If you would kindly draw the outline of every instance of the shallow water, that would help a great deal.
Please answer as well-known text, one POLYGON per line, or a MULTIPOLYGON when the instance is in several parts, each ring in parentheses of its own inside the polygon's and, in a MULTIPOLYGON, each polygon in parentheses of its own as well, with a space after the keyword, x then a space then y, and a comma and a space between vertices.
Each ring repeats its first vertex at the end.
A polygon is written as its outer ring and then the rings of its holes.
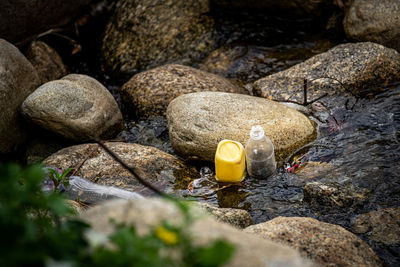
MULTIPOLYGON (((398 207, 400 203, 400 178, 399 173, 400 163, 400 86, 398 85, 369 99, 360 99, 350 98, 350 105, 346 101, 348 96, 334 96, 320 100, 311 112, 319 126, 319 134, 316 140, 299 151, 287 162, 281 162, 279 166, 286 166, 296 156, 304 154, 305 163, 294 173, 288 173, 283 167, 278 170, 278 174, 266 180, 255 180, 248 177, 240 184, 220 184, 215 181, 212 163, 192 162, 198 169, 201 175, 192 181, 191 187, 188 180, 180 181, 176 174, 175 184, 169 184, 164 190, 181 196, 193 198, 223 207, 246 209, 253 216, 255 223, 263 222, 278 216, 307 216, 316 218, 322 221, 340 225, 351 231, 354 218, 359 214, 388 207, 398 207), (311 199, 305 199, 304 186, 312 181, 334 186, 349 196, 343 203, 327 202, 318 202, 318 195, 312 195, 311 199)), ((264 76, 283 70, 312 56, 325 51, 343 40, 328 38, 322 29, 310 31, 310 22, 282 21, 276 18, 266 17, 233 17, 229 15, 219 17, 217 22, 221 44, 237 50, 234 63, 228 71, 219 74, 246 84, 264 76)), ((166 152, 174 154, 168 135, 168 126, 165 118, 153 117, 139 122, 125 114, 127 128, 117 139, 156 147, 166 152)), ((361 235, 390 266, 399 266, 400 245, 384 245, 376 243, 361 235)), ((84 63, 79 63, 83 65, 71 69, 78 72, 91 74, 106 84, 120 105, 119 87, 124 81, 113 81, 84 63)))

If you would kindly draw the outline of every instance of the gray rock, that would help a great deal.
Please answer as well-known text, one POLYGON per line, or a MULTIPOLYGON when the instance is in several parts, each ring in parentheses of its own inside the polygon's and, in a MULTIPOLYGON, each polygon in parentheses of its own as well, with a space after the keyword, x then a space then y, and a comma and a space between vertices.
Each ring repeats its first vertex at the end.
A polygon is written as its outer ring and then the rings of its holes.
POLYGON ((307 60, 288 69, 266 77, 259 80, 254 83, 254 88, 257 94, 274 99, 289 99, 303 102, 303 90, 304 78, 308 79, 308 102, 326 93, 330 95, 341 94, 348 92, 359 95, 364 95, 378 91, 383 87, 393 82, 400 80, 400 54, 394 50, 375 43, 366 42, 364 43, 354 43, 342 44, 335 47, 324 53, 315 56, 307 60))
MULTIPOLYGON (((191 180, 198 177, 199 175, 195 168, 187 166, 184 162, 173 156, 155 148, 131 143, 113 142, 109 142, 105 144, 125 162, 133 167, 142 178, 154 184, 160 189, 173 194, 175 190, 186 189, 191 180)), ((76 168, 83 162, 81 166, 74 175, 82 177, 96 183, 118 187, 141 193, 143 186, 126 170, 117 162, 112 159, 109 155, 96 144, 83 144, 65 148, 45 159, 42 163, 46 166, 56 167, 62 170, 72 167, 76 168)))
POLYGON ((0 105, 1 109, 0 116, 0 155, 10 153, 15 151, 20 143, 23 142, 26 136, 26 132, 23 128, 24 123, 19 116, 18 109, 27 96, 35 90, 39 86, 40 81, 36 71, 29 61, 24 57, 16 47, 4 40, 0 38, 0 105))
POLYGON ((310 258, 323 266, 382 266, 381 262, 374 252, 366 243, 356 236, 339 226, 322 222, 312 218, 292 217, 278 217, 272 220, 248 227, 244 231, 276 242, 280 242, 296 249, 302 256, 310 258))
POLYGON ((355 233, 364 234, 366 235, 368 239, 387 245, 400 244, 400 207, 396 207, 392 208, 381 209, 357 216, 352 227, 355 233))
POLYGON ((341 185, 337 183, 308 182, 304 187, 304 202, 314 205, 318 205, 336 207, 348 207, 366 201, 370 193, 368 189, 358 187, 351 184, 345 184, 341 185))
POLYGON ((265 10, 275 14, 288 15, 288 14, 292 15, 305 16, 313 18, 317 16, 321 16, 326 10, 333 7, 332 5, 333 1, 329 0, 312 0, 314 1, 306 0, 213 0, 213 3, 218 7, 226 9, 235 9, 239 10, 246 9, 265 9, 265 10))
POLYGON ((66 67, 63 62, 57 51, 52 48, 45 43, 40 41, 33 41, 25 53, 25 55, 27 58, 35 68, 37 71, 42 83, 43 84, 50 81, 55 80, 64 76, 68 74, 66 67))
POLYGON ((102 55, 106 68, 117 74, 127 74, 131 75, 137 71, 144 70, 167 63, 182 63, 186 64, 199 59, 215 48, 213 20, 203 13, 209 12, 209 0, 191 0, 187 1, 175 0, 164 1, 160 0, 120 0, 116 5, 115 11, 105 30, 102 48, 102 55))
POLYGON ((11 42, 22 40, 36 34, 65 25, 71 21, 77 16, 84 6, 88 5, 92 0, 61 1, 57 0, 38 0, 34 1, 18 0, 2 0, 0 3, 0 37, 6 39, 11 42))
POLYGON ((253 224, 253 220, 250 214, 246 211, 241 209, 225 208, 218 208, 207 203, 203 202, 199 202, 198 205, 204 210, 213 216, 217 221, 224 222, 241 229, 245 228, 253 224))
POLYGON ((173 64, 169 64, 147 71, 135 75, 126 83, 122 86, 121 91, 122 98, 127 105, 136 109, 136 114, 140 117, 148 117, 152 115, 164 115, 169 103, 175 98, 183 94, 206 91, 214 91, 238 93, 249 93, 244 89, 232 83, 228 80, 222 77, 209 73, 186 66, 173 64))
POLYGON ((299 148, 315 138, 315 129, 313 123, 304 115, 281 104, 261 98, 238 94, 215 92, 202 92, 183 95, 173 100, 168 107, 167 113, 170 141, 176 152, 184 156, 195 156, 205 160, 213 161, 216 149, 219 142, 224 139, 229 139, 238 141, 245 145, 249 137, 250 128, 254 125, 261 125, 275 147, 275 156, 277 160, 282 160, 299 148))
MULTIPOLYGON (((223 238, 237 247, 233 256, 225 266, 286 266, 290 267, 295 266, 311 266, 310 262, 300 257, 296 251, 287 247, 268 240, 264 240, 245 233, 226 224, 217 222, 213 219, 205 215, 199 210, 191 208, 191 213, 198 218, 187 230, 196 245, 206 245, 218 238, 223 238)), ((88 236, 92 236, 101 234, 106 235, 112 233, 115 224, 111 223, 109 219, 114 219, 117 223, 134 224, 139 235, 144 235, 163 221, 167 222, 174 225, 182 225, 182 216, 177 207, 172 202, 159 199, 145 199, 141 200, 127 201, 121 200, 111 201, 90 209, 82 213, 81 217, 92 225, 93 229, 88 236)))
POLYGON ((124 128, 122 116, 117 103, 110 93, 104 86, 94 79, 86 75, 72 74, 58 80, 52 81, 45 84, 40 87, 25 100, 21 108, 23 115, 28 119, 46 129, 65 137, 73 140, 82 141, 92 140, 97 137, 106 138, 110 138, 121 131, 124 128))
POLYGON ((374 0, 353 0, 349 9, 347 9, 343 23, 344 29, 347 36, 351 39, 359 41, 369 41, 379 43, 385 46, 396 49, 400 52, 400 2, 397 0, 382 0, 378 1, 374 0))

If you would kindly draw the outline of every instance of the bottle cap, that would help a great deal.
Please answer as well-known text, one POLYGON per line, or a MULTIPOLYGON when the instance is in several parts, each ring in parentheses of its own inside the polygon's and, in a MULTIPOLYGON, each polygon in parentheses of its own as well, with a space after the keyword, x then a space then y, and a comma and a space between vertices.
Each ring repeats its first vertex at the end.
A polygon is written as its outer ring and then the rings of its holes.
POLYGON ((264 132, 263 128, 259 125, 254 125, 256 126, 252 126, 252 128, 250 132, 250 137, 255 140, 259 140, 264 137, 264 132))

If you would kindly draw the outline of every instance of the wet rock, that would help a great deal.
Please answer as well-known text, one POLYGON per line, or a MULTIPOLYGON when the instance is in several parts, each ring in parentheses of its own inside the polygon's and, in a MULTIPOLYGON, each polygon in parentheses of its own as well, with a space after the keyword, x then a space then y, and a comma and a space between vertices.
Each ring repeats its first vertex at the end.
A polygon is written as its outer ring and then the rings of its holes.
POLYGON ((356 236, 339 226, 322 222, 312 218, 294 217, 278 217, 272 220, 248 227, 244 231, 264 238, 270 240, 283 243, 296 249, 303 256, 310 258, 323 266, 382 266, 381 262, 374 252, 366 243, 356 236))
POLYGON ((136 109, 136 114, 140 117, 147 117, 153 115, 164 115, 169 103, 175 98, 183 94, 205 91, 214 91, 238 93, 249 93, 244 89, 232 83, 228 80, 222 77, 209 73, 186 66, 174 64, 169 64, 147 71, 138 74, 134 76, 126 83, 122 86, 121 90, 122 98, 127 105, 136 109))
POLYGON ((64 76, 67 75, 67 69, 57 51, 52 48, 45 43, 40 41, 33 41, 30 45, 25 54, 27 58, 36 69, 41 80, 42 85, 43 84, 50 81, 55 80, 64 76))
POLYGON ((245 228, 253 224, 253 220, 250 214, 246 211, 241 209, 225 208, 218 208, 213 206, 207 203, 201 202, 197 204, 204 210, 210 214, 219 221, 227 223, 238 228, 245 228))
POLYGON ((400 2, 397 0, 383 0, 379 1, 371 0, 353 0, 351 6, 347 9, 343 23, 344 29, 347 36, 351 39, 359 41, 369 41, 382 44, 382 45, 396 49, 400 52, 400 2))
MULTIPOLYGON (((234 254, 226 266, 303 266, 311 266, 310 262, 300 257, 296 251, 287 247, 268 240, 264 240, 245 233, 226 224, 220 223, 209 217, 204 215, 201 211, 192 209, 190 212, 199 218, 193 224, 188 227, 188 232, 192 237, 195 245, 204 245, 209 243, 218 238, 222 238, 235 245, 236 249, 234 254)), ((134 224, 139 235, 143 235, 147 233, 154 227, 165 221, 174 225, 182 225, 182 215, 174 204, 161 199, 145 199, 141 200, 129 201, 120 200, 107 202, 103 204, 90 209, 82 213, 81 217, 92 225, 94 233, 106 235, 110 234, 115 226, 109 219, 114 219, 117 223, 134 224)))
POLYGON ((4 0, 0 2, 0 37, 6 39, 11 42, 22 40, 39 33, 65 25, 74 19, 84 7, 88 5, 92 0, 63 1, 53 0, 26 1, 24 0, 4 0))
POLYGON ((348 92, 359 95, 363 95, 382 90, 381 88, 393 82, 400 80, 400 54, 394 50, 375 43, 366 42, 364 43, 354 43, 342 44, 335 47, 326 52, 313 57, 284 71, 279 72, 256 81, 254 84, 254 88, 257 94, 274 99, 289 99, 303 102, 303 97, 304 79, 308 79, 308 102, 327 93, 328 95, 341 94, 348 92))
POLYGON ((32 65, 15 46, 0 38, 0 105, 1 109, 0 116, 0 155, 16 151, 19 144, 26 138, 26 131, 23 127, 24 123, 19 116, 18 109, 27 96, 35 90, 40 83, 40 81, 36 71, 32 65))
POLYGON ((202 92, 183 95, 173 100, 168 107, 167 114, 169 129, 170 141, 176 152, 184 156, 196 156, 201 159, 213 161, 217 145, 222 139, 229 139, 238 141, 245 145, 249 137, 250 128, 254 125, 261 125, 275 147, 275 156, 278 161, 284 159, 297 149, 315 138, 315 130, 312 122, 302 114, 281 104, 261 98, 238 94, 215 92, 202 92))
POLYGON ((304 197, 303 201, 310 204, 326 206, 335 207, 348 207, 366 201, 369 195, 370 191, 364 188, 360 188, 352 184, 342 185, 334 183, 308 182, 304 187, 304 197))
POLYGON ((131 75, 139 71, 144 70, 167 63, 175 63, 188 64, 201 58, 215 48, 213 20, 205 14, 209 11, 209 0, 191 0, 187 1, 173 0, 166 1, 158 0, 148 0, 144 1, 134 0, 120 0, 116 5, 115 12, 107 26, 103 39, 102 54, 106 68, 117 74, 131 75))
POLYGON ((96 80, 86 75, 72 74, 58 80, 52 81, 45 84, 40 87, 25 100, 21 108, 23 114, 27 119, 44 128, 72 140, 81 141, 92 140, 97 137, 106 138, 110 138, 121 131, 124 127, 123 122, 122 115, 116 102, 108 90, 96 80))
POLYGON ((244 0, 211 0, 217 7, 227 9, 235 9, 239 10, 246 9, 264 9, 267 11, 274 12, 275 16, 277 14, 288 16, 286 15, 292 15, 305 16, 313 18, 317 16, 321 16, 323 12, 333 7, 332 6, 333 1, 329 0, 314 0, 312 1, 306 0, 244 0))
MULTIPOLYGON (((159 188, 165 191, 174 193, 174 190, 185 189, 191 180, 199 176, 195 169, 186 165, 180 160, 173 156, 162 151, 152 147, 129 143, 115 142, 109 142, 105 144, 126 163, 134 168, 142 178, 154 184, 159 188)), ((100 184, 114 186, 141 193, 143 186, 126 170, 117 162, 115 161, 104 151, 96 144, 83 144, 65 148, 47 158, 43 162, 44 165, 58 168, 64 170, 70 167, 77 168, 83 161, 83 164, 74 175, 79 176, 100 184)))
POLYGON ((353 227, 354 232, 360 234, 364 234, 370 239, 383 244, 388 245, 396 244, 400 243, 400 207, 392 208, 381 209, 357 216, 354 222, 353 227))

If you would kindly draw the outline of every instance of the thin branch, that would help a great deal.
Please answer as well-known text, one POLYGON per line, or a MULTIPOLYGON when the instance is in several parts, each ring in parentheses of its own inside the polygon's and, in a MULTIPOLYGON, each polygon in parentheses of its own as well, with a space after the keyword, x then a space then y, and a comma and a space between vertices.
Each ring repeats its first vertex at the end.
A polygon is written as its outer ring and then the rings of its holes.
POLYGON ((150 183, 140 177, 133 168, 129 167, 125 162, 105 145, 101 140, 97 139, 93 140, 100 146, 116 161, 123 167, 131 173, 140 183, 149 188, 157 194, 164 197, 171 199, 173 199, 171 196, 161 191, 150 183))

